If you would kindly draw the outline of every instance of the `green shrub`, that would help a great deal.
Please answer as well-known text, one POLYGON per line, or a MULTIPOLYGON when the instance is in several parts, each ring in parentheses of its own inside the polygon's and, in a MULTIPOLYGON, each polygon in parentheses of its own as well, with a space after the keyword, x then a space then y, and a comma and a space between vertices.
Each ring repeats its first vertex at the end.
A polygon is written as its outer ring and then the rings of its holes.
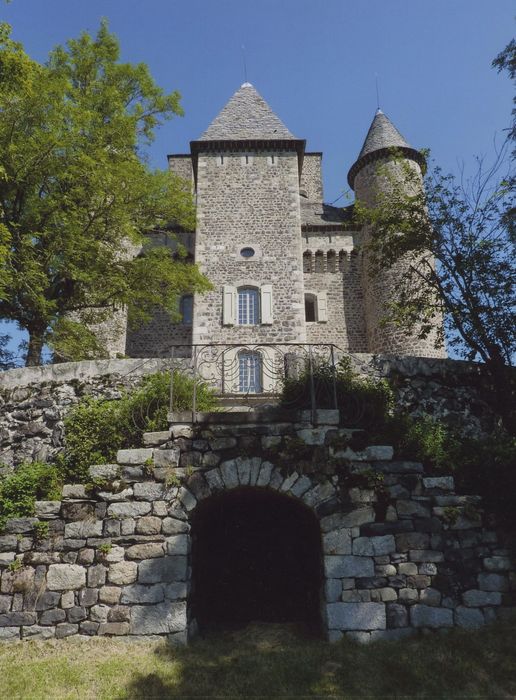
POLYGON ((38 462, 22 463, 13 473, 0 477, 0 529, 4 526, 6 519, 21 517, 29 517, 34 515, 35 500, 59 500, 61 496, 61 488, 62 482, 58 467, 55 465, 38 462))
POLYGON ((285 380, 280 403, 287 408, 306 409, 311 408, 312 385, 314 391, 316 407, 326 409, 335 407, 335 398, 341 414, 341 422, 349 427, 363 427, 370 428, 384 424, 392 408, 394 399, 393 391, 385 380, 376 380, 358 376, 352 371, 350 358, 342 358, 335 368, 325 362, 315 362, 313 369, 313 378, 311 378, 309 368, 304 369, 299 378, 285 380))
MULTIPOLYGON (((65 449, 58 461, 64 477, 68 483, 79 483, 88 481, 88 467, 93 464, 100 464, 114 462, 118 449, 143 446, 143 432, 164 430, 168 427, 167 414, 169 409, 170 373, 164 372, 147 376, 138 389, 125 393, 119 400, 106 400, 88 397, 79 403, 68 415, 65 420, 65 449)), ((174 411, 191 410, 194 380, 174 370, 174 411)), ((213 390, 203 383, 197 382, 197 410, 202 411, 213 410, 216 406, 216 399, 213 390)))

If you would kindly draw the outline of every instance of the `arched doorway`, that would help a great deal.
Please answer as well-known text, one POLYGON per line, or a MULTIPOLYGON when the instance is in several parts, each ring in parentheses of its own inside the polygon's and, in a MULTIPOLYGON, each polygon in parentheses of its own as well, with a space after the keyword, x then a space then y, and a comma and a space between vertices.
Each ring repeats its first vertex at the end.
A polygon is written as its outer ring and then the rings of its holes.
POLYGON ((313 633, 321 631, 321 592, 323 580, 321 538, 317 519, 308 507, 293 498, 267 489, 242 487, 212 496, 199 504, 192 518, 192 575, 191 614, 197 621, 200 630, 237 628, 253 621, 304 623, 313 633))

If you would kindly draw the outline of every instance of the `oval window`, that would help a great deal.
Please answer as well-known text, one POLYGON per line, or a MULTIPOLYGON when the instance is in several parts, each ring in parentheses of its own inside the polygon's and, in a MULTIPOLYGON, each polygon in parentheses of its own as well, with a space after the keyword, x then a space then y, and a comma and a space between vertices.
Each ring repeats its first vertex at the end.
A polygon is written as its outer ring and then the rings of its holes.
POLYGON ((245 247, 241 249, 240 253, 242 257, 246 258, 250 258, 254 256, 255 254, 255 250, 251 247, 245 247))

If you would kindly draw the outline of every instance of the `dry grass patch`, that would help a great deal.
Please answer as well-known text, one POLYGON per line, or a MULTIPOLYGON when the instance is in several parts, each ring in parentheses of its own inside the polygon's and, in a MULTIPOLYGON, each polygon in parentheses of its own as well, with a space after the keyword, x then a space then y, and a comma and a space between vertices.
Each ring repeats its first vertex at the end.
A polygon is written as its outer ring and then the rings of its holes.
POLYGON ((446 634, 433 634, 414 639, 363 646, 347 641, 333 645, 316 640, 302 638, 295 627, 276 625, 253 625, 240 632, 215 635, 200 639, 184 650, 161 644, 102 639, 15 643, 0 645, 0 697, 12 700, 67 699, 124 700, 162 698, 267 698, 338 697, 346 700, 359 697, 398 698, 403 697, 419 698, 514 697, 516 693, 516 622, 512 621, 471 632, 454 630, 446 634))

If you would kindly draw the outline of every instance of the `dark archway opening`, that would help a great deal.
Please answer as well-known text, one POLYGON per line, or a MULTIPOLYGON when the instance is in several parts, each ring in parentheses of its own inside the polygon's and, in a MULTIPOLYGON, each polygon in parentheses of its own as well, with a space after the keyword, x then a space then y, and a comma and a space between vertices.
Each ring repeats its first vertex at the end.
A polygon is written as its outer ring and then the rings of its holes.
POLYGON ((192 519, 192 578, 191 609, 201 632, 214 629, 235 629, 252 622, 288 622, 303 623, 311 633, 321 633, 322 550, 319 524, 313 513, 303 504, 287 496, 260 488, 242 488, 214 496, 199 504, 192 519))

